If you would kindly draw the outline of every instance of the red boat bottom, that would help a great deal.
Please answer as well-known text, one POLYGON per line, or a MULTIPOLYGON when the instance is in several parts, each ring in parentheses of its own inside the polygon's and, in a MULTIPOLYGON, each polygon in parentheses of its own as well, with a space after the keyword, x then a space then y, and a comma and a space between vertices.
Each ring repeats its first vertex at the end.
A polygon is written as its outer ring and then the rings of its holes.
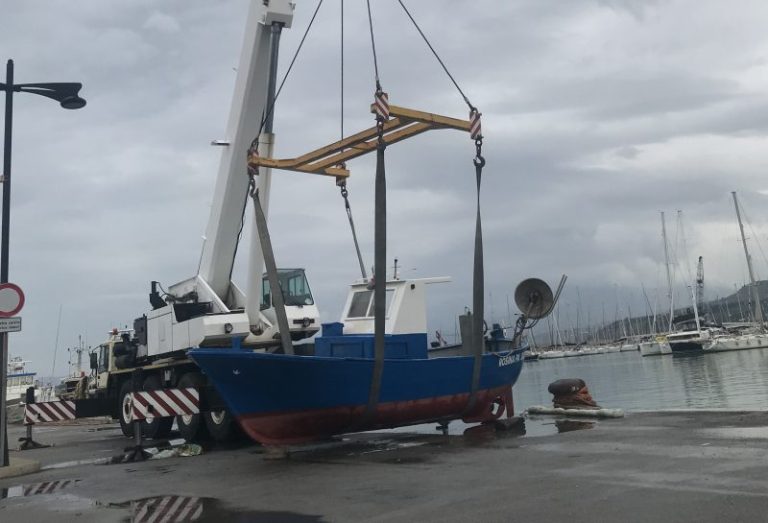
POLYGON ((302 411, 241 415, 237 418, 244 431, 254 440, 264 445, 282 445, 302 443, 322 439, 339 434, 457 419, 467 422, 483 422, 496 420, 506 412, 508 418, 514 414, 511 386, 507 385, 496 388, 478 391, 475 404, 471 411, 465 412, 469 399, 469 393, 407 401, 383 403, 378 405, 373 416, 366 416, 366 405, 361 405, 302 411))

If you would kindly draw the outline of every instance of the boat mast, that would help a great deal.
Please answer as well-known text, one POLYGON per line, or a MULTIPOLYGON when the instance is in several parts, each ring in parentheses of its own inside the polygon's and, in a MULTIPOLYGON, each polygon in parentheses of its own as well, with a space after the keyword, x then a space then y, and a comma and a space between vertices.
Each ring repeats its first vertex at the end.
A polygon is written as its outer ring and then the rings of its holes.
POLYGON ((689 286, 691 293, 693 307, 697 333, 701 336, 701 331, 700 320, 698 312, 696 293, 693 286, 689 286))
POLYGON ((668 242, 666 232, 665 219, 665 215, 663 211, 661 211, 662 232, 665 257, 665 264, 668 288, 668 296, 670 304, 670 312, 667 332, 672 332, 674 307, 674 300, 672 286, 668 248, 668 242))
POLYGON ((733 198, 738 222, 745 254, 755 307, 754 314, 755 319, 761 330, 763 327, 763 313, 760 301, 759 292, 756 283, 751 258, 748 251, 745 235, 738 202, 736 192, 732 191, 733 198))

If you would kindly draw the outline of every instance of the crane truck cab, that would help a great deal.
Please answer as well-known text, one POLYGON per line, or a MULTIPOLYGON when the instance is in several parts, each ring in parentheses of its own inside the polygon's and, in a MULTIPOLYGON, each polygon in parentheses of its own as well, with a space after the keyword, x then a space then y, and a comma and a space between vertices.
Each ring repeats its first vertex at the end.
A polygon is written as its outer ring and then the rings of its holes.
MULTIPOLYGON (((178 291, 160 294, 158 282, 151 283, 150 301, 154 309, 146 315, 136 319, 134 325, 138 339, 137 360, 146 357, 150 360, 195 347, 231 347, 236 344, 267 349, 279 345, 279 333, 268 280, 265 274, 262 279, 260 309, 262 321, 252 325, 245 310, 245 300, 237 286, 232 284, 232 306, 227 306, 214 296, 209 300, 202 300, 199 290, 191 289, 179 295, 178 291)), ((319 314, 303 268, 277 269, 279 283, 283 294, 291 339, 296 341, 313 336, 320 330, 319 314)))

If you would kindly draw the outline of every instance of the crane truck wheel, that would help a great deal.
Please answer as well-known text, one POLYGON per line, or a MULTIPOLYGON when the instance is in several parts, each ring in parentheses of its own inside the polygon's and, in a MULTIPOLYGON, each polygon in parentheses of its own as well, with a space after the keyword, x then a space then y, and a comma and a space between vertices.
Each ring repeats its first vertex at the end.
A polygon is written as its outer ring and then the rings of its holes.
POLYGON ((119 419, 121 430, 125 437, 132 438, 134 435, 134 428, 132 412, 132 401, 129 395, 132 392, 131 381, 129 380, 123 383, 120 389, 119 396, 119 419))
MULTIPOLYGON (((152 439, 160 439, 168 436, 172 428, 174 417, 148 417, 141 424, 144 437, 152 439)), ((162 383, 158 374, 151 374, 145 378, 142 389, 146 391, 162 389, 162 383)))
MULTIPOLYGON (((208 433, 215 442, 224 443, 235 441, 242 437, 243 433, 233 416, 228 410, 224 410, 204 412, 203 417, 208 433)), ((215 389, 208 391, 210 402, 219 405, 223 404, 222 400, 215 389)))
MULTIPOLYGON (((177 416, 176 420, 179 431, 182 437, 188 442, 197 442, 209 439, 208 431, 202 414, 195 414, 187 416, 177 416)), ((181 377, 177 384, 177 388, 195 388, 199 391, 203 389, 205 385, 205 380, 199 372, 188 372, 181 377)))
POLYGON ((203 414, 207 429, 212 438, 217 442, 229 442, 237 440, 241 436, 242 432, 232 414, 227 410, 207 412, 203 414))

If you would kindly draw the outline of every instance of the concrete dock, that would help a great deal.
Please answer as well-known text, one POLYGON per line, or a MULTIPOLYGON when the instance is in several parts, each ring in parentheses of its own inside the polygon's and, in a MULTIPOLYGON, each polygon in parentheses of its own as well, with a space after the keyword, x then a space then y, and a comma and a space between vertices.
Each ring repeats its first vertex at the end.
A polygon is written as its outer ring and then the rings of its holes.
MULTIPOLYGON (((569 422, 545 417, 526 419, 527 435, 478 427, 461 436, 390 431, 353 435, 292 452, 286 460, 267 460, 262 448, 252 444, 206 450, 202 455, 123 464, 103 464, 129 444, 114 423, 35 427, 35 439, 54 447, 11 453, 41 462, 41 472, 0 480, 0 521, 45 521, 225 521, 332 522, 359 521, 491 521, 646 522, 766 521, 768 508, 768 414, 762 412, 679 412, 632 414, 623 419, 592 422, 582 419, 569 422)), ((23 435, 23 426, 10 426, 9 438, 13 442, 23 435)))

